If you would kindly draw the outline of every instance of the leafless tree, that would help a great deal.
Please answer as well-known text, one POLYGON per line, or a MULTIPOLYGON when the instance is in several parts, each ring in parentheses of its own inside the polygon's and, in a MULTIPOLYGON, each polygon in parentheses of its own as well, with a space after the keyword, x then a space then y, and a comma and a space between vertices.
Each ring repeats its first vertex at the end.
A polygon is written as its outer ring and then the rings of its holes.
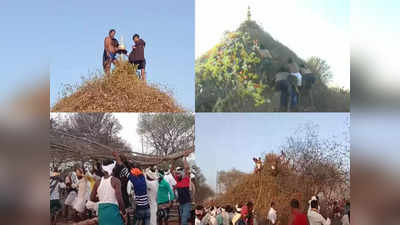
POLYGON ((290 165, 294 171, 304 179, 310 181, 309 183, 305 183, 307 189, 311 191, 311 193, 316 194, 320 192, 324 192, 324 194, 329 195, 342 188, 343 184, 349 184, 350 162, 350 144, 345 140, 334 138, 323 139, 318 134, 318 128, 315 124, 311 123, 305 125, 300 128, 300 134, 287 138, 287 142, 282 146, 282 150, 286 156, 286 160, 288 160, 290 165))
POLYGON ((141 114, 139 118, 139 122, 137 130, 139 134, 143 135, 145 140, 154 150, 156 155, 163 156, 180 151, 194 147, 194 137, 195 139, 194 130, 194 115, 190 113, 172 113, 166 113, 164 114, 141 114))
POLYGON ((117 146, 122 147, 127 144, 118 136, 122 128, 122 126, 116 117, 109 113, 73 113, 63 117, 60 116, 55 118, 52 118, 50 123, 53 129, 69 133, 78 137, 84 137, 102 144, 112 146, 117 146))

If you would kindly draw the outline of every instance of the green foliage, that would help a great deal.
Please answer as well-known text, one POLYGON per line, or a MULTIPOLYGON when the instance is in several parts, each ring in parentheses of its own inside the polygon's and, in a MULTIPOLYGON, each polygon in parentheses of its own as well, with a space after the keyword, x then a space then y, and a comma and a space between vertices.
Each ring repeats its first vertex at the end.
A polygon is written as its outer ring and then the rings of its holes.
POLYGON ((253 111, 259 106, 265 104, 265 100, 263 93, 268 86, 264 84, 256 72, 261 60, 256 53, 254 49, 254 45, 250 37, 247 33, 235 32, 227 33, 222 43, 216 46, 208 52, 206 56, 200 59, 195 68, 196 74, 196 111, 213 111, 217 112, 228 111, 253 111))
POLYGON ((307 64, 309 68, 313 71, 314 74, 319 74, 320 76, 321 81, 325 84, 329 83, 331 80, 333 75, 331 72, 330 67, 326 61, 326 60, 314 56, 307 60, 307 64))

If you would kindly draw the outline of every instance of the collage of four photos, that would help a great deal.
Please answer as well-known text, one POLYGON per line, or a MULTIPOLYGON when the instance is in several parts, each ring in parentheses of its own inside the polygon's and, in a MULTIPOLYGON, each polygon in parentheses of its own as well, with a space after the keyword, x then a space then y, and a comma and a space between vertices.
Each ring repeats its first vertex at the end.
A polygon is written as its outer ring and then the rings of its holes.
POLYGON ((284 0, 275 2, 252 0, 238 1, 226 0, 152 1, 139 2, 132 1, 110 5, 101 0, 94 10, 89 3, 60 2, 55 11, 54 22, 63 26, 54 28, 60 39, 57 51, 62 53, 55 56, 50 67, 50 128, 49 132, 50 178, 50 224, 55 225, 289 225, 350 225, 350 102, 349 1, 284 0))

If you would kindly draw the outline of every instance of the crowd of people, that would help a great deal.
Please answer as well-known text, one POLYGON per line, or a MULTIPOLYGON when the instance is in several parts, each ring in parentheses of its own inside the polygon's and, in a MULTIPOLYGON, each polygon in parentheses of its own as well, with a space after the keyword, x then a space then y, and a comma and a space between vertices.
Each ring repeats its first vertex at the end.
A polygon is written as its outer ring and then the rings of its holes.
POLYGON ((208 207, 204 207, 201 205, 196 206, 195 211, 195 225, 237 225, 254 224, 253 209, 253 205, 250 201, 248 204, 243 206, 241 205, 237 205, 233 208, 230 204, 223 207, 213 206, 208 207))
MULTIPOLYGON (((116 31, 113 29, 111 29, 108 36, 106 37, 104 41, 103 64, 103 68, 107 75, 110 73, 112 64, 116 65, 117 61, 116 54, 126 54, 127 52, 124 45, 120 45, 115 37, 116 31)), ((146 47, 146 42, 140 38, 139 34, 134 34, 132 38, 134 45, 132 46, 132 50, 129 54, 128 58, 130 63, 138 67, 140 71, 140 78, 146 82, 146 72, 145 74, 146 61, 144 51, 145 45, 146 47)))
POLYGON ((312 92, 312 87, 316 79, 311 70, 303 64, 299 66, 292 58, 289 58, 287 65, 280 68, 278 72, 275 76, 275 81, 276 89, 280 91, 280 106, 279 111, 285 112, 290 111, 298 111, 298 105, 301 99, 303 103, 305 110, 312 110, 314 106, 312 92))
MULTIPOLYGON (((204 207, 200 205, 196 206, 195 211, 195 225, 252 225, 265 224, 270 225, 283 224, 279 221, 281 214, 276 208, 275 202, 271 202, 270 208, 266 215, 256 215, 254 211, 254 205, 251 201, 246 204, 244 205, 239 204, 233 207, 230 205, 222 206, 224 207, 214 206, 204 207), (258 221, 266 221, 263 223, 258 221)), ((323 216, 321 213, 321 207, 317 196, 313 196, 309 202, 307 211, 301 210, 300 204, 298 200, 294 199, 290 200, 290 209, 288 221, 288 225, 350 225, 350 203, 348 202, 341 206, 336 200, 333 206, 328 206, 329 216, 333 217, 329 219, 328 215, 323 216)))
POLYGON ((187 225, 192 217, 192 208, 195 192, 195 172, 191 170, 185 155, 183 161, 184 167, 175 167, 175 161, 166 170, 154 166, 142 169, 129 162, 125 158, 114 152, 115 160, 103 160, 102 163, 97 162, 89 169, 77 168, 73 171, 68 173, 59 172, 54 168, 50 175, 50 202, 51 224, 55 225, 62 218, 67 221, 71 220, 85 224, 114 225, 132 224, 155 225, 168 225, 170 210, 173 206, 178 206, 179 224, 187 225))

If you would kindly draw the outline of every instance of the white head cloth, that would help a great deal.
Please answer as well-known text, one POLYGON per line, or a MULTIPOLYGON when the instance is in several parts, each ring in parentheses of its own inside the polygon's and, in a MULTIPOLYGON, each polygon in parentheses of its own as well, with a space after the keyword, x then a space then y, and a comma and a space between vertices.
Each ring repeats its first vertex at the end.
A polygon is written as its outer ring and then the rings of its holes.
POLYGON ((159 177, 157 171, 153 172, 152 172, 150 168, 147 168, 145 171, 145 173, 149 178, 153 180, 157 180, 159 177))
POLYGON ((111 177, 114 168, 116 164, 116 163, 114 160, 113 163, 106 166, 102 165, 102 169, 108 173, 108 175, 110 175, 111 177))

